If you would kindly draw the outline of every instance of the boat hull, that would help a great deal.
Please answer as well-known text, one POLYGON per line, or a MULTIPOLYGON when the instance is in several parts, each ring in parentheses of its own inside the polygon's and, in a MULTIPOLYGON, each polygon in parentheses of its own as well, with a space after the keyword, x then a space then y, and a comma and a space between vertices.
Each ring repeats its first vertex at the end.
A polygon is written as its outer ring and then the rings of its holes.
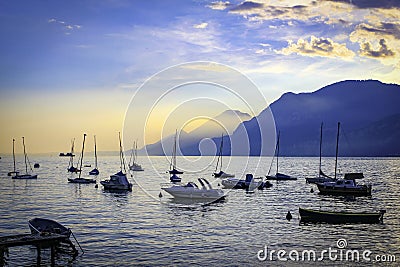
POLYGON ((171 195, 176 198, 198 199, 216 200, 219 199, 226 197, 221 189, 206 189, 190 188, 182 186, 173 186, 171 187, 166 187, 160 188, 165 191, 171 195))
POLYGON ((367 213, 361 212, 357 213, 345 212, 318 211, 318 210, 305 209, 299 208, 299 213, 301 218, 299 222, 320 223, 338 224, 353 223, 360 223, 369 224, 380 223, 383 221, 383 217, 384 211, 373 213, 367 213))
POLYGON ((267 175, 266 178, 268 180, 283 180, 281 181, 288 180, 298 180, 296 179, 298 178, 287 175, 279 173, 278 173, 274 175, 267 175))
POLYGON ((12 179, 37 179, 37 176, 39 175, 35 175, 25 174, 21 175, 17 174, 18 175, 12 176, 12 179))
POLYGON ((28 221, 28 224, 32 234, 37 234, 39 235, 47 233, 53 233, 63 235, 68 238, 69 238, 71 234, 71 230, 70 229, 55 221, 48 219, 39 218, 35 218, 28 221))
POLYGON ((68 178, 68 182, 70 183, 74 183, 85 184, 96 183, 96 180, 92 179, 84 178, 68 178))

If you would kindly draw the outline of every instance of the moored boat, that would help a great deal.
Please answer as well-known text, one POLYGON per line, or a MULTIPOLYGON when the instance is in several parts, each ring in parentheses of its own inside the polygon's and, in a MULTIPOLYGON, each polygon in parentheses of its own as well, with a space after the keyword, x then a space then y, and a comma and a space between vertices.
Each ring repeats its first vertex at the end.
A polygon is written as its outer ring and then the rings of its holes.
MULTIPOLYGON (((68 182, 71 183, 88 184, 92 183, 96 183, 96 180, 89 178, 85 178, 81 177, 82 172, 79 172, 79 177, 75 178, 68 178, 68 182)), ((86 134, 84 134, 83 139, 82 150, 80 160, 80 169, 82 169, 82 165, 84 153, 84 149, 85 145, 86 134)))
POLYGON ((350 174, 345 174, 345 179, 339 179, 336 181, 331 182, 317 183, 317 187, 322 195, 343 195, 364 196, 371 196, 372 190, 372 185, 357 184, 355 177, 360 176, 358 177, 363 177, 362 173, 352 173, 350 174))
MULTIPOLYGON (((279 173, 279 156, 280 138, 280 132, 279 130, 278 134, 276 146, 275 150, 276 160, 276 171, 275 175, 270 175, 271 167, 270 168, 266 177, 267 180, 283 180, 281 181, 290 180, 297 180, 297 178, 292 176, 281 173, 279 173)), ((272 167, 272 163, 271 161, 271 165, 272 167)))
POLYGON ((126 175, 126 171, 125 160, 122 147, 121 136, 119 132, 120 159, 120 171, 110 176, 110 179, 102 181, 99 183, 104 186, 104 190, 109 191, 132 191, 132 185, 128 180, 126 175))
POLYGON ((30 163, 26 150, 25 141, 24 142, 24 137, 22 137, 22 141, 23 145, 24 155, 25 169, 26 173, 24 174, 18 174, 20 173, 16 170, 15 159, 15 154, 14 145, 15 139, 13 139, 13 149, 14 167, 14 171, 9 173, 10 175, 14 174, 14 176, 12 176, 12 179, 37 179, 38 175, 36 174, 32 174, 33 170, 30 163), (30 171, 31 173, 28 172, 28 166, 29 164, 30 171))
POLYGON ((326 211, 309 209, 299 208, 299 213, 301 218, 300 222, 308 223, 306 222, 315 223, 329 223, 333 224, 356 223, 363 223, 367 224, 382 223, 383 221, 383 216, 386 210, 382 210, 378 212, 354 212, 342 211, 338 212, 334 211, 326 211))
POLYGON ((202 199, 215 200, 225 198, 225 195, 222 189, 214 189, 211 185, 206 179, 202 178, 198 178, 201 188, 197 184, 193 182, 189 182, 186 184, 170 184, 172 183, 162 185, 161 189, 167 192, 171 195, 176 198, 202 199))
POLYGON ((63 235, 69 238, 71 234, 71 230, 68 228, 57 222, 53 220, 40 218, 35 218, 28 221, 28 224, 32 234, 37 234, 39 235, 49 233, 53 233, 63 235))
POLYGON ((356 179, 360 179, 364 177, 363 173, 346 173, 343 179, 337 179, 337 167, 339 146, 339 142, 340 122, 338 122, 337 131, 336 145, 335 168, 334 181, 328 181, 321 183, 317 183, 317 186, 321 194, 326 195, 341 195, 348 196, 346 195, 355 196, 371 196, 372 190, 372 185, 365 185, 356 183, 356 179))
POLYGON ((222 164, 223 154, 223 139, 224 137, 222 133, 220 147, 217 162, 213 176, 216 178, 231 178, 236 176, 234 174, 224 173, 226 172, 222 171, 222 167, 223 163, 222 164), (219 166, 219 172, 217 172, 218 168, 219 166))

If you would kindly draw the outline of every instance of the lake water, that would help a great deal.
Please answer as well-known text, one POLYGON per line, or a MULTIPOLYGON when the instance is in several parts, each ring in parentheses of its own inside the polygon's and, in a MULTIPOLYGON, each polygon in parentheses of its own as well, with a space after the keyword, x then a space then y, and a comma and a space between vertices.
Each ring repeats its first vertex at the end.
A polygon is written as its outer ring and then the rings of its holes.
MULTIPOLYGON (((305 183, 304 178, 317 176, 318 158, 280 158, 280 171, 300 178, 296 181, 275 182, 272 188, 250 194, 242 190, 225 191, 228 195, 226 201, 205 206, 200 203, 184 203, 175 201, 164 191, 159 199, 160 183, 168 181, 167 171, 170 165, 165 157, 139 158, 146 171, 136 173, 131 179, 134 185, 133 192, 115 193, 104 192, 101 185, 96 189, 93 184, 87 185, 68 184, 67 178, 73 176, 66 171, 69 159, 56 156, 31 156, 31 163, 39 162, 42 167, 33 170, 39 175, 37 180, 12 180, 6 173, 12 169, 12 158, 3 156, 0 162, 0 235, 9 235, 29 232, 27 221, 34 217, 50 218, 70 227, 86 252, 74 260, 62 254, 55 263, 60 266, 190 266, 301 266, 307 264, 317 266, 347 266, 351 263, 342 260, 331 261, 327 256, 322 262, 280 261, 275 254, 273 261, 260 261, 256 254, 267 246, 269 250, 302 251, 306 249, 319 251, 337 248, 337 239, 345 239, 347 243, 346 249, 363 251, 370 250, 372 260, 377 255, 396 255, 397 263, 385 263, 389 266, 395 266, 400 260, 400 211, 400 163, 398 158, 339 158, 339 167, 342 172, 364 172, 365 178, 363 182, 373 184, 372 197, 361 197, 351 200, 340 197, 320 196, 316 187, 305 183), (386 210, 383 224, 367 225, 348 224, 344 225, 300 225, 298 211, 299 206, 318 209, 370 211, 386 210), (289 210, 294 218, 290 222, 284 218, 289 210)), ((215 157, 188 158, 178 158, 178 166, 188 171, 182 177, 184 182, 204 176, 217 187, 219 182, 211 176, 215 165, 215 157)), ((242 177, 248 171, 258 176, 265 175, 270 167, 270 158, 246 157, 233 157, 230 161, 224 159, 224 166, 230 165, 228 171, 242 177)), ((8 266, 28 266, 36 264, 36 251, 34 247, 19 247, 9 249, 8 266)), ((95 179, 100 182, 119 170, 119 156, 99 156, 100 175, 95 179)), ((323 168, 326 173, 333 174, 334 158, 324 158, 323 168)), ((49 266, 49 250, 43 250, 42 266, 49 266)), ((352 262, 351 265, 366 266, 366 261, 352 262)), ((89 172, 92 168, 84 168, 84 177, 89 172)), ((20 155, 17 162, 23 162, 20 155)))

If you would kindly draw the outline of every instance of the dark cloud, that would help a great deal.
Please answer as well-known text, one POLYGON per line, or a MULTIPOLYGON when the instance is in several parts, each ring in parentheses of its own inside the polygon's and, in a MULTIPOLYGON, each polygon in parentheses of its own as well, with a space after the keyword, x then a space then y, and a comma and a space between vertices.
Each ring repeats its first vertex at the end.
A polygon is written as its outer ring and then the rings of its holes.
POLYGON ((380 58, 394 57, 395 53, 387 47, 386 42, 384 39, 380 39, 379 43, 379 47, 380 46, 378 50, 374 50, 371 48, 371 44, 368 42, 360 45, 361 47, 359 51, 360 55, 367 56, 365 57, 380 58))
POLYGON ((356 30, 365 31, 370 33, 383 34, 392 36, 395 38, 400 39, 400 24, 391 23, 387 23, 383 22, 384 23, 380 23, 377 25, 371 25, 363 23, 357 26, 356 30))
POLYGON ((245 1, 239 5, 230 9, 232 11, 247 11, 255 9, 262 8, 264 6, 263 4, 249 1, 245 1))
POLYGON ((400 1, 398 0, 327 0, 333 2, 338 2, 350 4, 359 8, 392 8, 399 7, 400 9, 400 1))

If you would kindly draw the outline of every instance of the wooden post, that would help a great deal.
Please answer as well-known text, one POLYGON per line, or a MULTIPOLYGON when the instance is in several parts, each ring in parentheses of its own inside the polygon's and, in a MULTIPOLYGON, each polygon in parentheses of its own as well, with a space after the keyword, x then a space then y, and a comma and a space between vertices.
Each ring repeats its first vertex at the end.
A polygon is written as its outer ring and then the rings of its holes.
POLYGON ((41 264, 41 249, 40 245, 35 246, 37 247, 37 266, 40 266, 41 264))
POLYGON ((56 250, 54 242, 51 247, 51 266, 55 266, 55 258, 56 250))

